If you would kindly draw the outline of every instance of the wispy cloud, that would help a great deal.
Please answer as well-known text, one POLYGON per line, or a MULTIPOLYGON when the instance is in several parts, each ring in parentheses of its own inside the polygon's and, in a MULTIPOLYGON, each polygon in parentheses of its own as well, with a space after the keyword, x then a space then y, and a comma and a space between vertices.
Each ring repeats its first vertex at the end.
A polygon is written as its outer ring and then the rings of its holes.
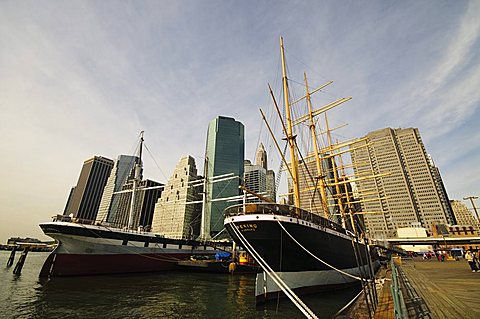
MULTIPOLYGON (((164 181, 182 155, 195 155, 200 170, 208 122, 218 115, 232 116, 246 125, 246 155, 251 158, 260 139, 269 135, 261 128, 258 108, 271 104, 266 84, 275 85, 278 63, 278 36, 284 35, 292 78, 301 82, 303 71, 308 72, 312 88, 329 80, 337 81, 326 92, 319 94, 319 104, 343 96, 353 96, 353 100, 332 113, 332 125, 351 121, 346 136, 355 137, 382 127, 414 126, 419 128, 430 152, 448 179, 447 184, 460 190, 462 185, 448 164, 462 156, 478 160, 478 150, 462 134, 474 135, 472 129, 460 130, 464 126, 471 126, 478 114, 480 79, 478 1, 447 3, 409 1, 405 3, 382 1, 304 2, 212 1, 202 2, 185 0, 178 2, 156 1, 131 2, 105 1, 4 1, 0 3, 0 153, 0 165, 9 169, 0 170, 0 217, 15 211, 20 218, 40 220, 62 210, 70 187, 75 184, 83 160, 93 155, 103 155, 113 158, 122 153, 132 153, 139 130, 146 130, 147 144, 165 173, 158 172, 151 160, 147 159, 154 172, 147 176, 164 181), (440 139, 454 143, 455 154, 444 154, 440 139), (24 201, 26 184, 29 190, 32 201, 24 201)), ((473 165, 469 160, 456 169, 473 165)), ((5 236, 6 230, 0 229, 0 237, 5 236)))

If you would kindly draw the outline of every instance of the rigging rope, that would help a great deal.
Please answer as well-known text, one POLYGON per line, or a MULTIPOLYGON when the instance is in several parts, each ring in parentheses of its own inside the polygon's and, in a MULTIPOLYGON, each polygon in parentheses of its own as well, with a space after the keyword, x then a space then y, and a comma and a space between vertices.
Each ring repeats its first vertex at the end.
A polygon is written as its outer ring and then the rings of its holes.
MULTIPOLYGON (((171 254, 163 252, 167 255, 168 258, 164 258, 154 257, 139 253, 132 250, 128 249, 128 247, 123 247, 123 245, 122 244, 122 249, 133 254, 138 255, 145 258, 150 259, 169 262, 177 262, 181 260, 181 259, 171 256, 171 254)), ((81 224, 81 228, 82 227, 86 229, 93 234, 99 238, 105 239, 109 241, 112 241, 113 239, 103 237, 94 231, 86 227, 85 225, 81 224)), ((102 225, 107 231, 113 232, 111 229, 107 227, 102 225)), ((142 248, 140 247, 136 246, 131 242, 130 241, 130 245, 136 248, 142 248)), ((158 248, 163 251, 164 251, 164 249, 160 247, 155 247, 158 248)))

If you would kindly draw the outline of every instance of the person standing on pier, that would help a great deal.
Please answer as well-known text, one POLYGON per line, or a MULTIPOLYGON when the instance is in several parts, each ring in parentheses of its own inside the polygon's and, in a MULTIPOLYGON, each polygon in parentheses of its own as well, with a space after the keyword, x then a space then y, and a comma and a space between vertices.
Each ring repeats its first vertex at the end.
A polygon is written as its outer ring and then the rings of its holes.
POLYGON ((473 272, 477 272, 478 270, 476 263, 474 254, 469 249, 465 255, 465 259, 467 260, 472 271, 473 272))

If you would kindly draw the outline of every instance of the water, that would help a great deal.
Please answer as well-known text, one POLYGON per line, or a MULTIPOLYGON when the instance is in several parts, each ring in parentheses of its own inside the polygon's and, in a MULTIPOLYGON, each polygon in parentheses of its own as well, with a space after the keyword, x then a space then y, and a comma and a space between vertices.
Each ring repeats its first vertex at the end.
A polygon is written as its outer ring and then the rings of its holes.
MULTIPOLYGON (((48 254, 29 252, 21 276, 13 276, 13 267, 5 268, 10 252, 0 250, 0 318, 140 318, 303 318, 301 312, 287 299, 260 307, 255 307, 254 289, 255 275, 242 275, 212 274, 177 272, 150 274, 74 277, 66 278, 39 279, 38 275, 41 267, 48 254)), ((321 318, 330 318, 358 292, 354 290, 344 290, 339 292, 306 296, 301 299, 321 318)), ((15 264, 21 254, 17 252, 15 264)))

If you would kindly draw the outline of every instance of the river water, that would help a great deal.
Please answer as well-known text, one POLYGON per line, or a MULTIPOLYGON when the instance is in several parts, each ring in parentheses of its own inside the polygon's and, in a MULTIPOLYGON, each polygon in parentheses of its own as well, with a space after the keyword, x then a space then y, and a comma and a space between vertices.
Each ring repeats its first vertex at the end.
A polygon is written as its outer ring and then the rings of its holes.
MULTIPOLYGON (((48 253, 29 252, 20 277, 13 275, 13 269, 20 255, 18 251, 13 266, 7 269, 6 265, 10 252, 0 250, 0 318, 176 318, 303 318, 301 312, 287 299, 270 303, 266 306, 256 307, 254 293, 255 275, 236 275, 181 272, 168 272, 152 274, 71 277, 67 278, 39 279, 38 274, 48 253)), ((352 289, 335 292, 325 293, 302 297, 303 301, 321 318, 330 318, 352 298, 358 291, 352 289)))

